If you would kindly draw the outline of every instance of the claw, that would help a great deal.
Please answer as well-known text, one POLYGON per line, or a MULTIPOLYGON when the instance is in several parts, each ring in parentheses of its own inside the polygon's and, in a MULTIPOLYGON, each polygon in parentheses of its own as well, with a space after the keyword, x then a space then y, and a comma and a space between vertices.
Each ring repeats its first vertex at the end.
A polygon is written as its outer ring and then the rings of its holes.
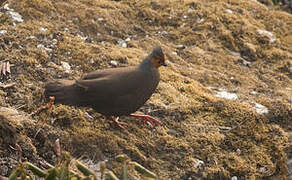
POLYGON ((116 117, 112 116, 111 119, 112 119, 112 123, 113 123, 119 127, 123 129, 125 129, 124 125, 125 126, 127 126, 127 123, 121 122, 119 121, 119 117, 116 117))
POLYGON ((162 125, 162 122, 159 120, 151 116, 147 115, 131 114, 130 115, 134 117, 143 118, 142 122, 145 124, 146 122, 150 123, 152 127, 155 127, 157 125, 162 125))

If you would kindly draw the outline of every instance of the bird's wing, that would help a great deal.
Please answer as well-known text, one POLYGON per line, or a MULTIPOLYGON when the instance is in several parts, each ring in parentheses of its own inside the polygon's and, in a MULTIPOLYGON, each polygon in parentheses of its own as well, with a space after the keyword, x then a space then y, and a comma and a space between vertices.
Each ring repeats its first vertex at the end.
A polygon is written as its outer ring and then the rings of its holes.
POLYGON ((147 77, 141 72, 133 68, 134 69, 122 68, 117 68, 115 69, 98 71, 87 74, 80 79, 81 80, 76 80, 76 85, 82 88, 88 93, 93 93, 98 94, 98 93, 102 96, 119 96, 133 93, 135 91, 141 87, 144 83, 147 77))
POLYGON ((134 70, 136 68, 132 67, 128 67, 126 68, 114 68, 99 70, 93 71, 85 74, 80 78, 83 80, 95 79, 111 76, 116 74, 116 75, 125 73, 126 72, 130 72, 134 70))

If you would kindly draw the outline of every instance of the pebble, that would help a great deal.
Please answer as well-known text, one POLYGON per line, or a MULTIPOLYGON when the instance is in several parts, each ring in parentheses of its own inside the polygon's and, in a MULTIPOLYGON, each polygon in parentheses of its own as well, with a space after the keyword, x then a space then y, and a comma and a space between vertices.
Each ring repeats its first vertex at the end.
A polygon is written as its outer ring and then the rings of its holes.
POLYGON ((234 100, 238 98, 237 94, 228 92, 222 89, 218 89, 220 90, 214 95, 217 97, 223 98, 226 99, 234 100))
POLYGON ((257 31, 260 35, 264 35, 268 37, 270 40, 269 42, 272 43, 276 41, 276 39, 273 34, 274 33, 265 30, 259 29, 257 31))
POLYGON ((205 167, 205 163, 201 160, 194 158, 193 159, 194 164, 193 164, 195 168, 198 168, 199 169, 203 167, 204 165, 205 167))
POLYGON ((7 30, 0 30, 0 34, 2 35, 7 33, 7 30))
POLYGON ((233 11, 230 9, 225 9, 225 12, 231 14, 233 14, 233 11))
POLYGON ((177 55, 177 52, 172 52, 172 55, 177 55))
POLYGON ((119 40, 118 40, 117 44, 122 47, 127 47, 127 42, 126 44, 125 40, 121 40, 123 39, 119 40))
POLYGON ((11 10, 8 5, 9 4, 5 4, 3 7, 4 10, 10 11, 11 10))
POLYGON ((72 66, 68 65, 70 64, 64 61, 61 61, 62 68, 64 69, 65 73, 70 73, 71 67, 72 66))
POLYGON ((259 93, 256 91, 251 91, 250 94, 253 95, 255 95, 259 93))
POLYGON ((17 12, 12 11, 8 11, 8 13, 11 18, 13 22, 18 23, 22 23, 23 21, 22 16, 17 12))
POLYGON ((112 60, 111 62, 110 60, 110 63, 111 65, 116 67, 118 65, 117 61, 112 60))
POLYGON ((185 49, 185 46, 183 45, 177 45, 176 48, 179 49, 185 49))
POLYGON ((47 29, 48 28, 40 27, 40 31, 41 31, 45 32, 47 29))
POLYGON ((86 116, 88 120, 93 120, 93 117, 87 112, 85 112, 85 116, 86 116))
POLYGON ((200 24, 204 22, 206 20, 203 18, 198 18, 196 22, 196 23, 200 24))
POLYGON ((255 109, 258 114, 264 114, 269 112, 267 107, 264 106, 258 103, 255 103, 254 109, 255 109))
POLYGON ((237 176, 233 176, 232 178, 231 176, 231 180, 238 180, 237 176))

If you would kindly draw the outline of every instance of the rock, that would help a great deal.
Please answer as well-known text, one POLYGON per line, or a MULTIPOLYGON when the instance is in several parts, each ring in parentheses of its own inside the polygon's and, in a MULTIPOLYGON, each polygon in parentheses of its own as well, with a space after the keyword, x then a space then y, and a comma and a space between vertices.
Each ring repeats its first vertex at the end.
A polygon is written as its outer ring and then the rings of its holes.
POLYGON ((263 114, 268 113, 268 108, 258 103, 255 103, 254 109, 255 109, 258 114, 263 114))
POLYGON ((223 98, 226 99, 234 100, 238 98, 237 94, 228 92, 222 89, 218 89, 220 90, 214 95, 217 97, 223 98))
POLYGON ((177 52, 174 52, 173 50, 172 55, 177 55, 177 52))
POLYGON ((230 9, 225 9, 225 12, 231 14, 233 14, 233 11, 230 9))
POLYGON ((256 91, 251 91, 250 94, 253 95, 255 95, 259 93, 256 91))
POLYGON ((205 164, 203 161, 195 158, 193 158, 193 166, 198 169, 200 169, 204 168, 205 164))
POLYGON ((276 41, 276 39, 273 34, 273 33, 270 32, 265 30, 259 29, 256 31, 261 35, 267 36, 269 38, 269 42, 272 43, 276 41))
POLYGON ((41 26, 40 31, 44 32, 48 29, 43 27, 42 27, 41 26))
POLYGON ((7 30, 0 30, 0 34, 2 35, 7 33, 7 30))
POLYGON ((122 47, 127 47, 127 44, 124 40, 120 39, 122 40, 118 40, 117 45, 121 46, 122 47))
POLYGON ((62 68, 64 69, 65 73, 70 73, 71 69, 71 66, 69 65, 70 64, 64 61, 61 61, 62 68))
POLYGON ((177 45, 176 48, 179 49, 185 49, 185 46, 183 45, 177 45))
POLYGON ((116 67, 118 65, 117 61, 112 60, 111 62, 110 60, 110 63, 111 65, 116 67))
POLYGON ((22 16, 17 12, 12 11, 8 11, 8 13, 11 18, 13 22, 18 23, 22 23, 23 21, 22 16))
POLYGON ((198 18, 196 22, 196 23, 200 24, 204 22, 206 20, 203 18, 198 18))

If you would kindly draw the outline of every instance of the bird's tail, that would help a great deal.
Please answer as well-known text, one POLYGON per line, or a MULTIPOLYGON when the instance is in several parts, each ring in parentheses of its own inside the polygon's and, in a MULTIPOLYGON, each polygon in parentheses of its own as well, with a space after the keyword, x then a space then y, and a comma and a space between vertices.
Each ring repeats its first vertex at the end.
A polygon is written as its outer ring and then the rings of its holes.
POLYGON ((48 98, 52 96, 55 98, 54 102, 59 103, 70 105, 78 105, 78 100, 79 96, 77 95, 76 86, 74 86, 75 82, 74 80, 55 80, 57 81, 52 81, 47 83, 44 88, 45 88, 44 94, 46 99, 50 99, 48 98))

